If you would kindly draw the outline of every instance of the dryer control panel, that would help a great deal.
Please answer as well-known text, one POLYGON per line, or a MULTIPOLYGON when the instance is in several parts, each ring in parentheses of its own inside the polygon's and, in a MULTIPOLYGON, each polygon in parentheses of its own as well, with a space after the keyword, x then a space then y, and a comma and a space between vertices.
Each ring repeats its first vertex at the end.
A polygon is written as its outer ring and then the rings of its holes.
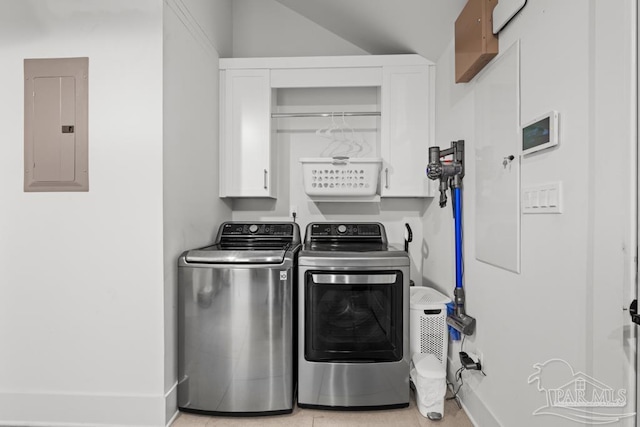
POLYGON ((311 238, 316 237, 353 236, 354 237, 375 237, 380 238, 382 235, 382 229, 380 224, 374 223, 363 224, 361 223, 316 223, 311 225, 311 238))

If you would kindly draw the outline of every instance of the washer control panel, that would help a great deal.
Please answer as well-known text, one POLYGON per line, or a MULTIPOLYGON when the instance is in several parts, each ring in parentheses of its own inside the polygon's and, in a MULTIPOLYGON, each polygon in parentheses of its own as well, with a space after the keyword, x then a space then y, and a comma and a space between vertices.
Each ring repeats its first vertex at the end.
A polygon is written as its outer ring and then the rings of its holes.
POLYGON ((293 234, 293 224, 263 223, 225 223, 222 230, 222 235, 227 236, 257 235, 264 236, 289 236, 293 234))

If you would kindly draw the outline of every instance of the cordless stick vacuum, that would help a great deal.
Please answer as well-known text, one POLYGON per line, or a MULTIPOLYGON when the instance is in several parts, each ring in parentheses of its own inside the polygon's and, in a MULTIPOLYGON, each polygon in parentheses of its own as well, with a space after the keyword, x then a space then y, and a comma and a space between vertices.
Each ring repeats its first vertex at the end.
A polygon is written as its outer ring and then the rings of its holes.
POLYGON ((440 197, 439 204, 441 208, 446 206, 447 200, 446 191, 450 186, 453 196, 453 207, 455 231, 456 282, 454 293, 454 311, 447 316, 447 324, 451 326, 464 335, 470 335, 474 333, 476 320, 465 313, 465 295, 463 285, 462 227, 462 180, 464 176, 464 139, 451 142, 451 148, 442 150, 438 147, 429 147, 429 162, 426 172, 429 179, 440 181, 439 185, 440 197), (453 155, 453 160, 442 162, 441 158, 453 155))

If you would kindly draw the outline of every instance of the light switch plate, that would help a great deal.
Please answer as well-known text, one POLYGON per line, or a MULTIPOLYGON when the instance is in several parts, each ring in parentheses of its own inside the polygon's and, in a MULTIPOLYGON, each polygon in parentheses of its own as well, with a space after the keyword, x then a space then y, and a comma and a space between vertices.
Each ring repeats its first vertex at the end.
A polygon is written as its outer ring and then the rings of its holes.
POLYGON ((521 190, 522 198, 522 214, 539 214, 562 213, 562 182, 550 183, 526 187, 521 190))

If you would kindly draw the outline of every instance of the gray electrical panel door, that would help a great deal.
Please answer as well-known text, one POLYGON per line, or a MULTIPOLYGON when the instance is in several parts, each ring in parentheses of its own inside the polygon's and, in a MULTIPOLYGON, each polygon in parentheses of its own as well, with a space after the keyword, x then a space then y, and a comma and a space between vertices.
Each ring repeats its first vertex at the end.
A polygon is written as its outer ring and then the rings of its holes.
POLYGON ((88 58, 50 58, 46 59, 24 59, 25 86, 24 181, 24 191, 30 192, 45 191, 88 191, 88 58))

